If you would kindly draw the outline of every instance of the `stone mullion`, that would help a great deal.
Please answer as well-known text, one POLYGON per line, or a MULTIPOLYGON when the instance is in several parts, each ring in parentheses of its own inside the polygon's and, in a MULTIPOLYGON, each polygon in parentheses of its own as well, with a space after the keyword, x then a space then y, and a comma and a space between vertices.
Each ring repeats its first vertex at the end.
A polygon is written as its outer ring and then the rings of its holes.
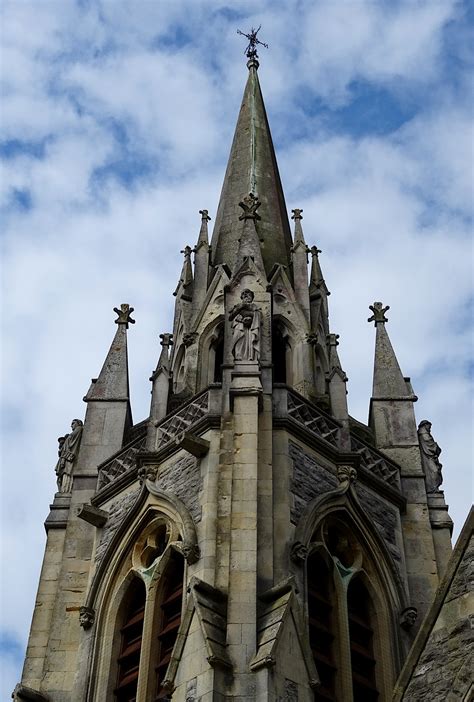
POLYGON ((156 601, 160 599, 157 596, 157 592, 161 589, 160 584, 155 582, 152 587, 146 586, 146 599, 143 626, 137 692, 136 702, 148 702, 152 700, 154 696, 152 688, 155 683, 155 676, 152 675, 152 669, 154 661, 152 659, 153 635, 156 628, 154 625, 156 601))
POLYGON ((347 600, 347 593, 350 580, 341 578, 335 566, 334 569, 334 576, 336 593, 337 613, 337 623, 338 633, 337 642, 339 651, 339 655, 336 659, 338 663, 338 673, 337 677, 339 689, 338 692, 338 697, 345 702, 353 702, 352 675, 349 622, 347 600))

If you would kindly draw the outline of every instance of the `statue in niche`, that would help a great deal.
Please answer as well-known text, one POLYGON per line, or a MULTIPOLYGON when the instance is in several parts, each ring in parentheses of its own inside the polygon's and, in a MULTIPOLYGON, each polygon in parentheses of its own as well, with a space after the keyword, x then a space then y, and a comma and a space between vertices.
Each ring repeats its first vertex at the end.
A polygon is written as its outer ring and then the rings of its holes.
POLYGON ((439 456, 441 452, 440 448, 433 438, 431 432, 431 422, 424 420, 420 422, 418 429, 418 436, 421 453, 422 463, 425 475, 426 487, 428 494, 439 492, 439 488, 443 481, 442 472, 442 465, 439 460, 439 456))
POLYGON ((55 470, 57 477, 58 492, 63 493, 70 493, 72 488, 72 474, 73 466, 76 460, 78 452, 83 429, 83 422, 78 419, 74 419, 71 424, 72 431, 64 436, 58 438, 58 453, 59 459, 56 465, 55 470))
POLYGON ((250 289, 245 289, 241 294, 241 298, 242 302, 234 306, 230 313, 229 318, 232 324, 232 353, 236 361, 242 361, 255 362, 259 360, 260 352, 260 323, 261 313, 258 307, 253 302, 254 294, 250 289))

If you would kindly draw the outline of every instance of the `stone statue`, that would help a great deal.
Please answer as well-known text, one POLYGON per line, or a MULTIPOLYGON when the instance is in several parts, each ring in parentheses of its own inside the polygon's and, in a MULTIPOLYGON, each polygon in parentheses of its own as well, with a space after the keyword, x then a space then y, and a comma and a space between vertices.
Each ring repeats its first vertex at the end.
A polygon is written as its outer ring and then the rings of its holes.
POLYGON ((72 431, 64 436, 58 438, 58 453, 59 459, 56 465, 55 470, 57 477, 57 485, 59 493, 70 493, 72 488, 72 475, 73 465, 77 457, 78 452, 83 429, 83 422, 78 419, 74 419, 71 424, 72 431))
POLYGON ((428 494, 438 492, 443 481, 441 469, 442 465, 439 460, 439 456, 442 451, 431 435, 431 423, 425 419, 419 423, 418 432, 419 443, 421 452, 422 464, 425 475, 426 486, 428 494))
POLYGON ((260 320, 261 314, 259 309, 253 302, 254 294, 250 289, 245 289, 241 295, 242 302, 234 306, 230 313, 229 317, 232 324, 232 353, 236 361, 243 361, 254 362, 259 360, 260 350, 260 320))

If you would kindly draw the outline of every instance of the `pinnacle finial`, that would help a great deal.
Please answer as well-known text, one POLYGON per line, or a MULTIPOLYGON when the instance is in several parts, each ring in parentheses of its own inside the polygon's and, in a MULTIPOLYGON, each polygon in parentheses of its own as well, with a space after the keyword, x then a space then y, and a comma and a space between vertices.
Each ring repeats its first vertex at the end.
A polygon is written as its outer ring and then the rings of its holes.
POLYGON ((255 67, 257 70, 259 66, 257 48, 256 50, 257 45, 261 45, 268 49, 268 44, 261 41, 256 37, 261 28, 261 24, 256 30, 252 27, 249 33, 245 33, 238 29, 237 30, 237 34, 244 36, 248 39, 249 43, 244 52, 248 59, 247 65, 249 69, 255 67))
POLYGON ((199 214, 201 214, 201 218, 203 222, 208 222, 212 219, 211 218, 208 213, 208 210, 206 209, 202 209, 204 210, 199 210, 199 214))
POLYGON ((164 333, 159 335, 160 340, 161 338, 160 344, 164 347, 168 347, 173 345, 173 334, 169 333, 164 333))
POLYGON ((304 209, 296 208, 294 209, 292 209, 292 214, 291 219, 295 220, 302 220, 303 218, 302 214, 303 210, 304 209))
POLYGON ((249 219, 260 220, 261 218, 257 211, 261 204, 257 196, 250 192, 247 196, 246 195, 240 203, 239 201, 239 206, 243 209, 243 213, 239 216, 239 220, 244 220, 249 219))
POLYGON ((312 246, 310 249, 311 255, 314 257, 318 257, 318 256, 322 251, 315 246, 312 246))
POLYGON ((135 324, 135 320, 131 316, 135 308, 129 306, 126 302, 120 305, 120 309, 114 307, 114 312, 119 316, 115 321, 116 324, 121 325, 125 325, 126 329, 128 329, 129 324, 135 324))
POLYGON ((374 302, 373 305, 370 305, 369 308, 374 314, 368 318, 368 322, 374 322, 375 326, 379 324, 383 324, 389 320, 385 317, 385 313, 390 309, 390 306, 383 307, 383 302, 374 302))

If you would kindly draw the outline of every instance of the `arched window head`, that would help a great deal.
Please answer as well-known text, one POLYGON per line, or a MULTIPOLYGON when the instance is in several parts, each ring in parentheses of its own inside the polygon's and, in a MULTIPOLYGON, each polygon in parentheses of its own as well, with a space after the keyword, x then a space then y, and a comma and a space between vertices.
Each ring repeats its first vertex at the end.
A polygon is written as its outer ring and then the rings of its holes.
POLYGON ((117 663, 117 675, 116 686, 114 690, 114 702, 134 702, 137 692, 142 646, 146 594, 143 582, 139 578, 134 578, 125 596, 119 615, 119 625, 120 645, 117 663))
POLYGON ((165 551, 170 542, 178 540, 179 536, 176 528, 171 521, 163 515, 159 515, 152 519, 148 525, 143 530, 135 544, 132 555, 132 562, 135 569, 141 571, 152 568, 165 551))

